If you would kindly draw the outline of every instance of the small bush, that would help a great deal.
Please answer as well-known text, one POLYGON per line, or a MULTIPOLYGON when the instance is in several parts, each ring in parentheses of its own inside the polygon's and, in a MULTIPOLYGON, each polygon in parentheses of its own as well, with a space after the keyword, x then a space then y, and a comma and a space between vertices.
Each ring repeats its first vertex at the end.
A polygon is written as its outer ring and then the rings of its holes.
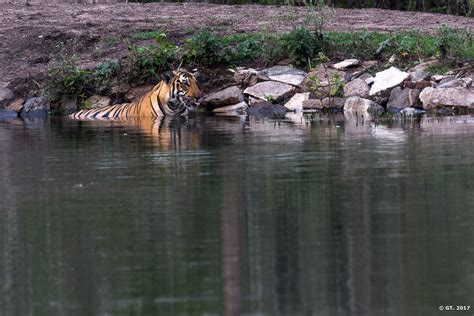
POLYGON ((450 63, 457 62, 467 60, 474 61, 474 40, 472 34, 465 29, 453 29, 446 25, 442 25, 438 31, 436 39, 436 43, 440 56, 444 61, 450 63))
POLYGON ((92 74, 93 79, 95 88, 99 93, 106 93, 110 88, 110 86, 116 76, 120 70, 121 66, 119 61, 114 59, 107 59, 96 66, 92 74))
POLYGON ((305 28, 296 28, 290 32, 281 36, 278 40, 278 46, 277 48, 279 56, 284 58, 288 57, 298 66, 306 66, 314 58, 316 54, 320 52, 322 48, 322 43, 321 39, 316 32, 313 32, 305 28))

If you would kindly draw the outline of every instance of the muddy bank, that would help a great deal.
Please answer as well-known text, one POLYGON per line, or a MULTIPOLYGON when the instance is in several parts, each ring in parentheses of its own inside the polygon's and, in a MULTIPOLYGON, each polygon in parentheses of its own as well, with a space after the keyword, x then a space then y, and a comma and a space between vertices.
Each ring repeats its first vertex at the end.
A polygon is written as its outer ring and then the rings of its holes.
MULTIPOLYGON (((16 4, 0 4, 0 84, 4 86, 19 78, 31 77, 40 80, 52 56, 58 53, 57 43, 61 41, 76 40, 80 65, 87 68, 106 58, 120 59, 128 54, 127 46, 135 41, 129 37, 138 32, 159 29, 176 38, 183 38, 205 27, 212 27, 223 34, 258 32, 277 32, 290 30, 296 21, 301 21, 306 13, 305 8, 290 8, 279 6, 261 6, 255 5, 233 6, 187 3, 183 4, 161 3, 145 4, 83 5, 66 4, 36 5, 28 6, 16 4)), ((348 31, 360 30, 379 31, 392 31, 420 29, 424 32, 434 32, 443 22, 454 27, 474 29, 474 20, 471 18, 413 12, 403 12, 372 9, 352 10, 336 9, 327 24, 327 30, 348 31)))

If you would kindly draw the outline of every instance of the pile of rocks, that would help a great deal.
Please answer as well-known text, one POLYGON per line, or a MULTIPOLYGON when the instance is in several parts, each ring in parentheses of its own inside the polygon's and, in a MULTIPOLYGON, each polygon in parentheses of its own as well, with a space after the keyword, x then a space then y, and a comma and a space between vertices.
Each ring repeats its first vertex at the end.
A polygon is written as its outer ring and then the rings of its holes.
POLYGON ((401 113, 410 115, 427 111, 445 113, 450 111, 464 113, 474 110, 474 87, 473 83, 474 71, 462 78, 457 78, 453 75, 440 76, 430 74, 426 69, 436 61, 430 61, 419 65, 406 72, 394 67, 375 73, 375 76, 370 75, 369 70, 378 63, 371 61, 363 63, 355 59, 349 59, 333 65, 329 64, 320 66, 308 73, 289 66, 277 66, 259 71, 246 68, 238 68, 234 70, 234 81, 233 85, 204 97, 201 101, 201 106, 207 110, 219 113, 232 113, 241 112, 263 102, 277 104, 284 104, 288 111, 321 111, 325 110, 382 113, 386 111, 393 113, 401 113), (334 81, 330 78, 338 78, 337 82, 344 87, 340 97, 331 97, 334 81))

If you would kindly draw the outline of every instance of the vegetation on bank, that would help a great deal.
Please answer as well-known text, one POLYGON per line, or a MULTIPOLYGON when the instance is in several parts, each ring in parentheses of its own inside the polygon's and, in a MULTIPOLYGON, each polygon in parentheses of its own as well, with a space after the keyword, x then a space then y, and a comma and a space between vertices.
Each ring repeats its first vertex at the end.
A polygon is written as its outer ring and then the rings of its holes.
POLYGON ((94 69, 84 70, 79 67, 75 53, 61 46, 61 52, 51 64, 48 74, 49 78, 47 85, 43 89, 43 93, 51 102, 58 101, 63 95, 79 97, 80 101, 94 94, 111 94, 112 86, 125 82, 135 85, 158 82, 161 74, 182 64, 186 67, 194 67, 211 69, 225 69, 236 66, 272 65, 284 59, 301 68, 309 69, 328 59, 358 58, 364 60, 378 59, 383 62, 395 55, 397 67, 406 69, 430 57, 437 57, 441 62, 442 70, 446 71, 457 67, 466 62, 474 62, 474 37, 466 30, 453 29, 445 25, 441 26, 436 35, 425 35, 417 31, 395 33, 363 32, 324 32, 324 23, 319 16, 308 20, 306 25, 295 26, 291 32, 275 34, 269 33, 238 34, 222 35, 210 28, 206 29, 179 41, 169 39, 162 31, 145 32, 131 35, 136 44, 129 46, 130 54, 127 60, 121 62, 117 60, 106 60, 98 64, 94 69), (140 45, 136 41, 148 41, 154 38, 154 44, 140 45))

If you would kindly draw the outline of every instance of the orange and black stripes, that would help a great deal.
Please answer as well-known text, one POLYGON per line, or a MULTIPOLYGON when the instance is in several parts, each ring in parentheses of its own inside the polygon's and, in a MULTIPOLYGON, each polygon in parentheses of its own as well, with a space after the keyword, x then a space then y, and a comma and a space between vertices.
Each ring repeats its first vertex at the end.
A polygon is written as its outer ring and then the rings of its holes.
POLYGON ((152 90, 141 98, 138 102, 113 105, 105 108, 84 110, 79 111, 70 115, 71 119, 114 119, 134 117, 158 117, 170 115, 183 115, 187 113, 189 108, 192 104, 192 100, 199 97, 200 93, 195 76, 184 70, 173 72, 172 79, 160 81, 152 90))

